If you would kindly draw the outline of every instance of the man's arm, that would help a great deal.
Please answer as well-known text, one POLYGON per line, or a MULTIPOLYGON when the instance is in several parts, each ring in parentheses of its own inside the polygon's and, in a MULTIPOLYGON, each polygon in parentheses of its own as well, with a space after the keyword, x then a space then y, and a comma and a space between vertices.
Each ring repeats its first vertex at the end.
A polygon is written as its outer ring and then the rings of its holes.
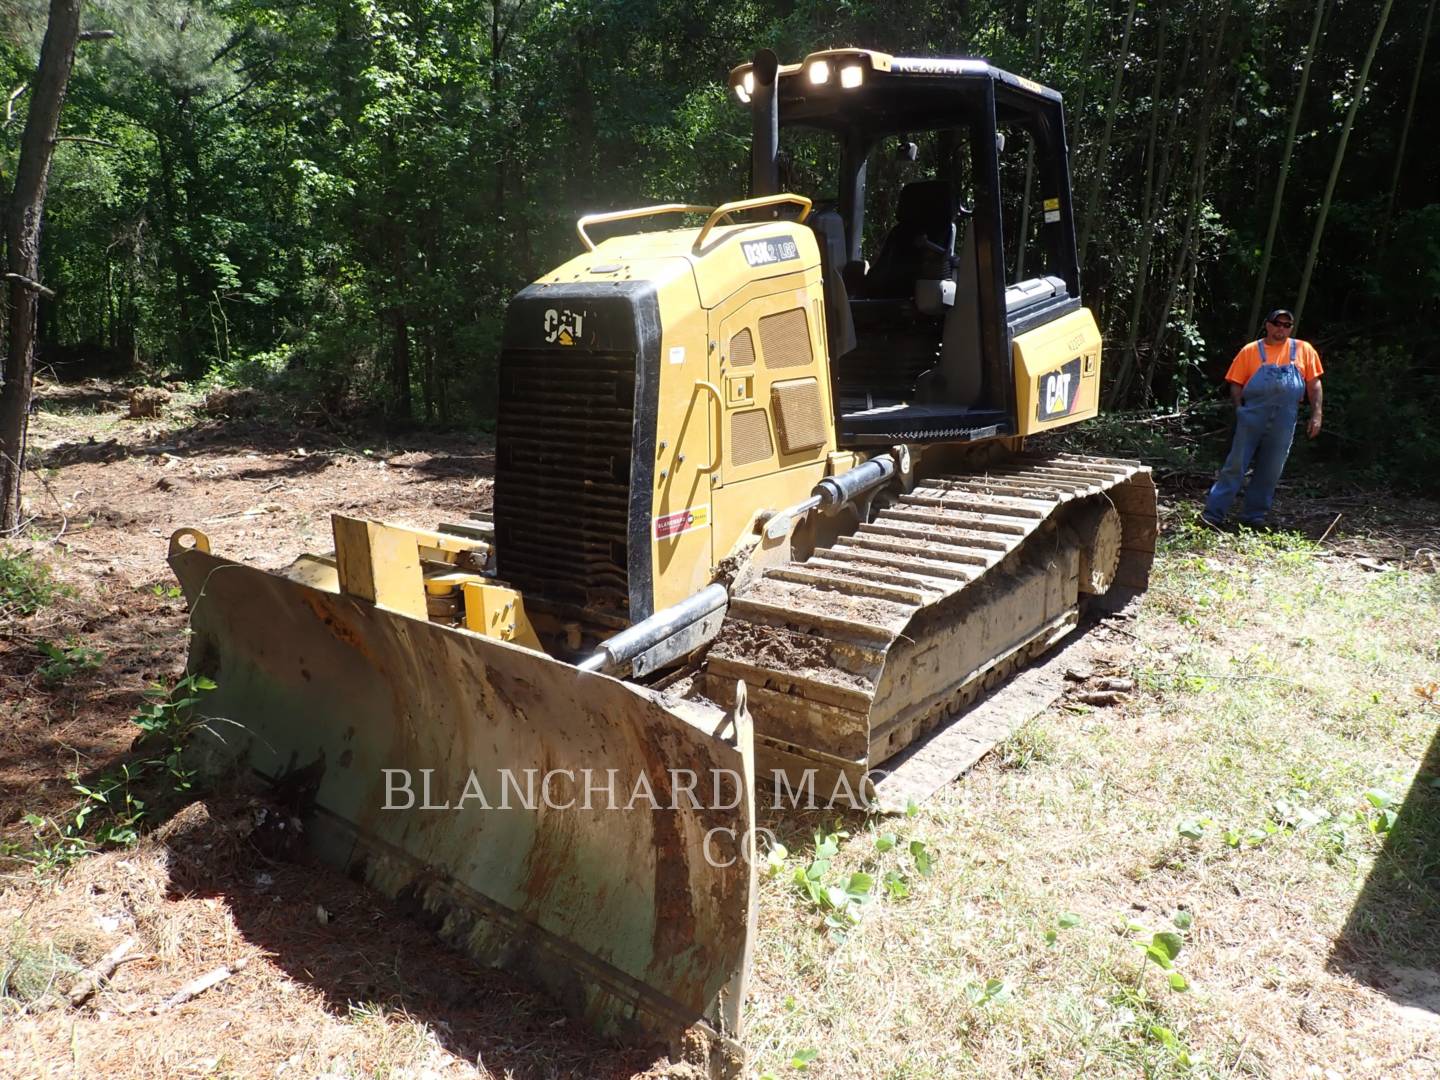
POLYGON ((1232 381, 1228 383, 1230 390, 1233 405, 1237 408, 1240 406, 1242 400, 1244 387, 1243 384, 1232 381))
POLYGON ((1313 439, 1319 434, 1322 424, 1322 403, 1323 397, 1321 380, 1317 377, 1308 381, 1306 385, 1306 390, 1310 411, 1308 423, 1308 436, 1313 439))

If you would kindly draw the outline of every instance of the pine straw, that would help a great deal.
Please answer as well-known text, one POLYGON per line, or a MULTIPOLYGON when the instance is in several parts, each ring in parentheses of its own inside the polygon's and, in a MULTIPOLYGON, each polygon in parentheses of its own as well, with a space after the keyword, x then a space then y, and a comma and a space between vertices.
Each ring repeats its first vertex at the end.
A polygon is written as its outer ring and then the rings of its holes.
POLYGON ((192 805, 135 849, 85 858, 56 880, 9 879, 0 895, 0 939, 7 961, 22 952, 56 945, 52 990, 63 993, 77 970, 131 934, 143 958, 122 965, 112 982, 80 1009, 67 1009, 48 1001, 0 999, 0 1075, 8 1077, 296 1076, 629 1077, 655 1060, 643 1051, 607 1049, 556 1009, 503 974, 479 968, 447 949, 364 888, 322 868, 265 859, 249 843, 255 801, 233 796, 192 805), (197 975, 244 960, 244 969, 199 997, 158 1017, 149 1010, 197 975))

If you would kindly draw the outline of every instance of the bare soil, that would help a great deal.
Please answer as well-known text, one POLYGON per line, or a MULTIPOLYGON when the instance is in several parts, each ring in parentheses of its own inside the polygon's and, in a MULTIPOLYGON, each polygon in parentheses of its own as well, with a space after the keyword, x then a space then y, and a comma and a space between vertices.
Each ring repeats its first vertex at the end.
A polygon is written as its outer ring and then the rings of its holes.
MULTIPOLYGON (((136 849, 105 853, 38 881, 22 865, 0 881, 0 942, 11 957, 34 955, 60 992, 70 986, 76 964, 93 962, 129 934, 141 959, 122 965, 110 984, 81 1009, 31 1007, 0 1025, 0 1076, 300 1076, 626 1077, 667 1067, 654 1053, 606 1046, 544 999, 440 946, 420 923, 360 886, 322 867, 269 856, 250 837, 255 799, 238 794, 189 806, 136 849), (193 1001, 156 1017, 149 1010, 188 980, 243 959, 245 969, 193 1001)), ((203 416, 195 399, 176 394, 159 417, 129 420, 129 395, 121 386, 91 382, 45 389, 29 440, 38 471, 27 474, 28 524, 8 552, 27 551, 46 562, 68 592, 31 617, 0 625, 0 836, 24 850, 33 844, 24 813, 66 822, 80 801, 72 785, 126 759, 137 730, 130 721, 148 684, 178 679, 185 666, 185 608, 165 561, 170 533, 184 525, 206 531, 217 552, 258 566, 279 568, 304 551, 330 551, 329 513, 336 511, 428 527, 490 509, 493 447, 486 437, 415 433, 358 440, 339 432, 289 428, 261 417, 234 421, 203 416), (41 644, 96 650, 96 667, 47 680, 41 644)))

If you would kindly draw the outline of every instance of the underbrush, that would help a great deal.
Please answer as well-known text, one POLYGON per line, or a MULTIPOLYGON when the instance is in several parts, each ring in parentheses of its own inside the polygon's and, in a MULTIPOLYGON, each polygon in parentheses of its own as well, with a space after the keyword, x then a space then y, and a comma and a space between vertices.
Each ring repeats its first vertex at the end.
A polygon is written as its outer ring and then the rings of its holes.
POLYGON ((23 552, 12 552, 0 546, 0 620, 30 616, 68 592, 65 586, 57 581, 44 563, 23 552))
POLYGON ((23 818, 31 833, 30 842, 7 841, 0 849, 0 854, 41 874, 60 869, 91 853, 136 844, 144 827, 158 823, 196 796, 197 774, 186 759, 186 748, 196 732, 212 722, 195 711, 204 694, 216 687, 207 677, 193 675, 184 677, 171 688, 156 684, 149 689, 147 703, 131 720, 137 731, 134 754, 88 777, 73 772, 67 779, 78 800, 69 812, 57 819, 28 811, 23 818))

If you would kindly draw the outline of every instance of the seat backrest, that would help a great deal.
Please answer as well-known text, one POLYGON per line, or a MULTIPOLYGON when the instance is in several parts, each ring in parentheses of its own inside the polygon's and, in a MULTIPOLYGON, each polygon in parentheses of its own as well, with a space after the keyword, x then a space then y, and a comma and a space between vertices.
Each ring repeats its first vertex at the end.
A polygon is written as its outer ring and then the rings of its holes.
POLYGON ((955 304, 946 313, 941 347, 940 368, 944 389, 942 398, 949 403, 969 407, 975 407, 980 401, 984 385, 981 350, 978 293, 978 269, 973 220, 967 225, 958 260, 955 304))
POLYGON ((957 207, 953 187, 948 180, 927 180, 908 183, 901 189, 895 224, 888 233, 865 279, 864 294, 866 298, 900 298, 912 296, 917 278, 939 278, 948 276, 948 259, 953 253, 957 207))
POLYGON ((842 274, 847 255, 843 221, 835 210, 822 210, 811 215, 807 222, 816 234, 821 257, 828 342, 832 362, 855 348, 856 340, 848 292, 842 274))

